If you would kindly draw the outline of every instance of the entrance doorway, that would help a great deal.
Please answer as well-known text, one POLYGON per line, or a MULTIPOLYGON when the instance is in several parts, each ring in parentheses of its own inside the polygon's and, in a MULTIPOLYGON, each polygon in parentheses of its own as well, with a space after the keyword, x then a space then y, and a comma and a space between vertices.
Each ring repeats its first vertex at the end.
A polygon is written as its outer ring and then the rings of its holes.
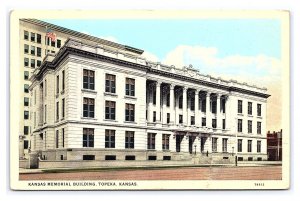
POLYGON ((180 152, 181 150, 181 143, 184 136, 182 135, 176 135, 176 152, 180 152))

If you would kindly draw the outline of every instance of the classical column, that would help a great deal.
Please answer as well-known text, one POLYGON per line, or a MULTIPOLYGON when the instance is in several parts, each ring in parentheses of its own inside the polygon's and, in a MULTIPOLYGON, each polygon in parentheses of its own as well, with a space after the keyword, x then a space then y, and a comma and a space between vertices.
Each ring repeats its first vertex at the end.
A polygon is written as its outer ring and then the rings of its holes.
POLYGON ((210 92, 207 92, 206 97, 206 127, 211 128, 212 126, 211 112, 210 109, 210 92))
POLYGON ((198 124, 200 124, 199 109, 199 91, 201 90, 197 89, 196 88, 195 95, 195 125, 197 126, 199 126, 197 125, 202 126, 198 124))
POLYGON ((150 83, 148 86, 149 93, 149 97, 148 110, 148 122, 153 122, 153 90, 154 92, 153 87, 153 85, 150 83))
POLYGON ((161 108, 160 103, 161 93, 160 86, 161 88, 161 83, 162 82, 158 81, 156 83, 156 122, 160 123, 161 121, 160 117, 161 115, 160 116, 161 112, 161 108))
POLYGON ((175 124, 175 116, 176 114, 175 115, 174 100, 174 91, 175 85, 171 84, 170 85, 170 124, 175 124))
POLYGON ((187 87, 183 87, 183 124, 186 125, 187 125, 187 118, 188 120, 187 115, 188 115, 187 112, 187 87))
POLYGON ((220 129, 222 128, 222 118, 221 113, 221 109, 220 105, 221 106, 220 102, 221 94, 217 94, 217 105, 216 110, 217 108, 216 112, 217 128, 220 129))
POLYGON ((228 95, 226 96, 225 109, 225 127, 226 129, 231 128, 230 122, 231 124, 230 117, 230 110, 231 112, 230 103, 230 96, 228 95))

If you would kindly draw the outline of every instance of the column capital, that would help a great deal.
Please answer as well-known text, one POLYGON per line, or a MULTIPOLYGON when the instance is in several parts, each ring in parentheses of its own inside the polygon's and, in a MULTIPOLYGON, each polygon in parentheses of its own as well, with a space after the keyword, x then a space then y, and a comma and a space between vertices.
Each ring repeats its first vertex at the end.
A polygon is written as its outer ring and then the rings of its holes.
POLYGON ((196 88, 195 91, 196 94, 198 95, 201 90, 202 89, 196 88))
POLYGON ((217 98, 220 99, 223 94, 217 93, 217 98))
POLYGON ((187 91, 188 87, 184 86, 182 86, 183 91, 187 91))
POLYGON ((160 80, 156 81, 156 86, 159 87, 160 87, 160 86, 162 83, 162 81, 158 81, 160 80))
POLYGON ((206 94, 206 95, 208 98, 211 94, 211 92, 207 91, 206 94))
POLYGON ((170 85, 170 90, 174 90, 174 89, 176 85, 172 83, 168 85, 170 85))

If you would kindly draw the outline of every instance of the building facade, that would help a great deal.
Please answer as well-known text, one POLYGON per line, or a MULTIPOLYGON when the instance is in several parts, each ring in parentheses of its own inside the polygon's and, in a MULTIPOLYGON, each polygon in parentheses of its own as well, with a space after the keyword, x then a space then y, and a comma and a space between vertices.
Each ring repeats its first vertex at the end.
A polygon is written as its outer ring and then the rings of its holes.
POLYGON ((267 148, 268 160, 271 161, 282 161, 282 130, 279 130, 281 131, 270 133, 272 132, 268 131, 267 136, 267 148))
POLYGON ((31 126, 31 141, 32 151, 39 154, 43 160, 60 161, 76 161, 89 160, 104 161, 108 160, 127 161, 146 161, 150 160, 163 161, 184 161, 195 164, 224 163, 232 163, 234 159, 252 161, 267 160, 266 123, 266 103, 269 96, 266 89, 248 85, 247 83, 239 83, 233 80, 228 81, 201 74, 191 66, 182 68, 178 68, 148 61, 140 56, 126 51, 121 51, 90 41, 85 41, 70 37, 56 55, 48 54, 41 66, 34 71, 31 80, 30 92, 33 93, 31 111, 34 115, 31 126))
POLYGON ((32 129, 29 122, 35 118, 34 113, 30 112, 30 105, 32 105, 31 98, 36 96, 36 94, 30 94, 29 87, 31 83, 30 78, 34 70, 40 67, 47 53, 56 54, 63 45, 69 36, 77 38, 84 41, 94 41, 101 45, 110 47, 110 48, 121 51, 127 51, 135 55, 139 55, 143 53, 143 51, 132 47, 122 45, 85 34, 35 19, 21 19, 19 25, 19 33, 20 39, 19 45, 20 53, 19 51, 20 59, 20 70, 22 73, 20 78, 22 85, 20 88, 20 102, 19 139, 19 158, 21 159, 28 158, 28 152, 30 152, 31 145, 30 136, 32 129), (52 41, 48 38, 46 38, 46 29, 51 29, 56 35, 56 41, 52 41))

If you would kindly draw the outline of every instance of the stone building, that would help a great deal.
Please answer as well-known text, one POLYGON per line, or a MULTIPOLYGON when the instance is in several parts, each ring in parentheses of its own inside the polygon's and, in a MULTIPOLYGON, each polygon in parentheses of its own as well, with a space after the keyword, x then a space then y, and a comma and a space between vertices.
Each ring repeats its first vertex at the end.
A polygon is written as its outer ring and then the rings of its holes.
POLYGON ((191 66, 179 68, 149 61, 138 54, 103 45, 95 41, 82 40, 70 37, 56 54, 48 54, 40 67, 35 69, 32 76, 30 90, 32 98, 30 111, 33 115, 31 127, 31 141, 32 151, 39 154, 44 161, 81 161, 85 160, 106 161, 135 161, 136 163, 146 161, 156 161, 156 163, 167 161, 183 161, 188 164, 227 163, 233 163, 235 157, 239 160, 267 160, 266 123, 266 105, 268 96, 266 88, 261 88, 232 80, 228 81, 201 74, 191 66))

